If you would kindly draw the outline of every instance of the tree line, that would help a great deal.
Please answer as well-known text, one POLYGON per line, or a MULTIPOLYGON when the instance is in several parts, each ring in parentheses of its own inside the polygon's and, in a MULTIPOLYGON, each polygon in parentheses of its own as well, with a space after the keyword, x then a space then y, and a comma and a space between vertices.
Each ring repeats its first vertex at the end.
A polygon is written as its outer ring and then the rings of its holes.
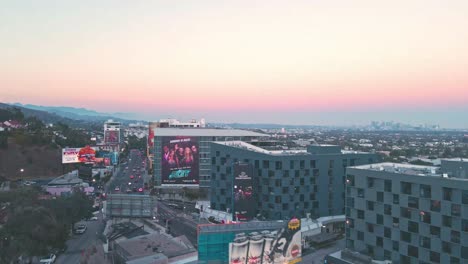
POLYGON ((86 196, 83 192, 77 191, 69 196, 52 199, 40 199, 42 195, 40 188, 32 187, 28 187, 0 193, 0 204, 7 205, 8 220, 0 230, 0 263, 8 263, 13 262, 21 256, 28 257, 44 255, 55 249, 64 249, 66 241, 69 237, 74 224, 82 219, 91 217, 92 211, 93 201, 86 196))

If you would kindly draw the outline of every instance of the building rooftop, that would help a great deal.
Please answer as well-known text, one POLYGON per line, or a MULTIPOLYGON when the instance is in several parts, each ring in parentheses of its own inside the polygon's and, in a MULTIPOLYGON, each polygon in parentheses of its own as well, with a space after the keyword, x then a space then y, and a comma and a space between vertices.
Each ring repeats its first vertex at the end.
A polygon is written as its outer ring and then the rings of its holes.
POLYGON ((389 162, 383 162, 385 163, 370 164, 351 167, 351 168, 356 169, 382 171, 394 173, 410 175, 419 176, 444 176, 440 172, 440 168, 433 166, 427 166, 408 164, 393 163, 389 162))
POLYGON ((84 182, 83 181, 83 180, 78 177, 78 171, 76 170, 61 176, 54 179, 48 183, 49 186, 64 185, 78 185, 84 182))
POLYGON ((446 158, 448 159, 443 159, 441 160, 449 161, 464 162, 468 163, 468 159, 466 158, 446 158))
POLYGON ((246 130, 232 129, 220 129, 198 128, 155 128, 154 133, 155 136, 209 136, 232 137, 240 137, 244 136, 249 137, 265 137, 269 136, 269 135, 251 131, 246 130))
POLYGON ((267 150, 263 148, 255 146, 246 142, 240 141, 226 141, 222 142, 214 142, 214 143, 227 146, 234 147, 247 150, 265 154, 270 155, 276 155, 280 156, 287 155, 299 155, 310 154, 305 149, 301 150, 267 150))
POLYGON ((152 255, 157 253, 161 253, 170 258, 177 256, 186 254, 195 251, 195 249, 185 236, 181 236, 173 238, 171 238, 163 234, 154 233, 151 234, 140 236, 123 241, 118 242, 119 246, 123 249, 127 259, 130 260, 152 255))

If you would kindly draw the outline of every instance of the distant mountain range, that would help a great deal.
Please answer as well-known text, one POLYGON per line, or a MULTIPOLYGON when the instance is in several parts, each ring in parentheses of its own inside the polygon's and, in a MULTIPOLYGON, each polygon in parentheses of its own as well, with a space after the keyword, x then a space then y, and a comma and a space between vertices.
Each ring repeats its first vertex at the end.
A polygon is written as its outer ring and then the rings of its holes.
POLYGON ((96 111, 83 108, 78 108, 62 106, 54 107, 56 106, 41 106, 29 104, 13 103, 11 106, 19 107, 23 109, 27 109, 41 111, 56 115, 62 117, 75 120, 92 121, 98 121, 102 122, 107 120, 112 119, 116 121, 120 121, 124 123, 135 122, 132 118, 133 114, 127 113, 101 113, 96 111))

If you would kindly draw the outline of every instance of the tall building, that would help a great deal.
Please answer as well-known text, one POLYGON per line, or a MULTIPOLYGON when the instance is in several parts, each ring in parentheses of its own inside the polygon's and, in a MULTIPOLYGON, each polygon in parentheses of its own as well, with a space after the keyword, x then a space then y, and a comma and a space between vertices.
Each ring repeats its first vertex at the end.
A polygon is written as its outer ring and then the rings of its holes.
POLYGON ((108 144, 113 145, 113 144, 118 145, 121 143, 121 124, 122 123, 111 120, 109 120, 104 123, 104 144, 108 144))
POLYGON ((251 186, 247 187, 247 194, 253 196, 249 210, 255 210, 253 214, 261 219, 284 220, 293 217, 305 217, 309 215, 313 218, 324 216, 344 214, 345 171, 347 166, 353 166, 378 162, 379 157, 375 154, 351 151, 343 151, 339 146, 327 145, 313 145, 304 150, 280 151, 270 151, 242 141, 232 141, 230 142, 212 142, 211 147, 211 185, 212 193, 210 202, 213 209, 238 213, 237 206, 239 193, 243 195, 246 189, 239 188, 238 179, 247 179, 246 174, 251 180, 251 186))
POLYGON ((346 206, 347 225, 346 232, 346 245, 349 250, 359 252, 376 260, 390 260, 394 263, 468 263, 468 184, 467 169, 463 173, 454 169, 466 168, 467 162, 459 159, 442 162, 441 168, 429 166, 420 166, 404 164, 384 163, 352 167, 347 169, 346 206))
POLYGON ((221 129, 191 128, 168 128, 152 127, 150 123, 150 138, 149 142, 153 159, 153 172, 155 185, 164 188, 174 187, 178 188, 185 187, 199 187, 201 197, 208 197, 209 193, 211 173, 211 146, 210 142, 217 141, 244 140, 243 141, 257 140, 260 138, 267 137, 268 135, 245 130, 221 129), (151 135, 153 139, 151 142, 151 135))

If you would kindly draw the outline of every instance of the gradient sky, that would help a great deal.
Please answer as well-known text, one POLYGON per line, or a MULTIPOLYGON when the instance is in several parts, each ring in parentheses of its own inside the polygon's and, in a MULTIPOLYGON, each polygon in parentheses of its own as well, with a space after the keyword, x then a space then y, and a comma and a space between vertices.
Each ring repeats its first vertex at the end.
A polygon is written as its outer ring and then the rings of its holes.
POLYGON ((84 107, 104 112, 130 112, 149 119, 173 116, 184 120, 205 117, 208 121, 269 122, 292 124, 358 124, 380 119, 420 123, 437 123, 447 127, 468 127, 468 0, 436 1, 432 0, 362 1, 315 0, 277 1, 271 0, 225 1, 221 0, 111 1, 58 1, 2 1, 0 11, 0 101, 28 103, 43 105, 84 107))

